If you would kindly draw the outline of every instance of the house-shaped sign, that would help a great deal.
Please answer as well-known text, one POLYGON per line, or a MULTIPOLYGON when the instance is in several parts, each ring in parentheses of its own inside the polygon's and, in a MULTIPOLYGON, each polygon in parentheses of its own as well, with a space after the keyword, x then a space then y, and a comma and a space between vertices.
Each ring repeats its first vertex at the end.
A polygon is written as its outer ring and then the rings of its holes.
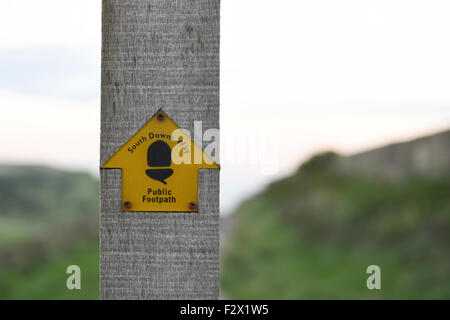
POLYGON ((198 169, 218 169, 219 167, 182 129, 160 109, 125 144, 120 147, 110 159, 106 161, 101 168, 105 169, 112 168, 122 168, 122 207, 124 211, 177 212, 198 212, 198 169))

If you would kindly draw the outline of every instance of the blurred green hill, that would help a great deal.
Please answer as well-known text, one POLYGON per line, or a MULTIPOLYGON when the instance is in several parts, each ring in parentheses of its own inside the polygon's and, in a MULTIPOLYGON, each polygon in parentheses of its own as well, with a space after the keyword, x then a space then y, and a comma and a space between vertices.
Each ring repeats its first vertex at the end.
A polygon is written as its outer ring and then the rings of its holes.
POLYGON ((98 180, 85 173, 64 171, 42 167, 1 165, 0 170, 0 299, 98 299, 98 235, 99 187, 98 180), (66 267, 72 264, 80 265, 82 277, 82 290, 68 290, 66 286, 66 267))
POLYGON ((225 220, 223 224, 228 225, 222 265, 222 289, 227 297, 237 299, 319 299, 327 298, 346 299, 450 299, 450 155, 450 130, 443 133, 409 142, 392 145, 349 157, 345 157, 329 152, 314 156, 300 167, 296 173, 273 183, 263 192, 242 204, 236 212, 225 220), (366 267, 374 264, 381 267, 381 290, 368 290, 366 286, 366 267))
MULTIPOLYGON (((223 249, 222 287, 227 297, 253 299, 360 298, 377 299, 381 298, 426 299, 450 298, 450 160, 450 130, 443 133, 406 143, 395 144, 349 157, 345 157, 329 152, 314 156, 300 167, 296 173, 273 183, 262 193, 247 201, 230 217, 223 221, 222 226, 227 226, 226 243, 223 249), (373 264, 380 265, 382 274, 382 290, 370 292, 366 287, 366 267, 373 264)), ((85 173, 63 171, 41 167, 0 165, 0 299, 98 299, 99 256, 98 237, 99 187, 98 180, 85 173), (72 264, 80 266, 82 274, 82 290, 68 290, 66 286, 66 267, 72 264)))

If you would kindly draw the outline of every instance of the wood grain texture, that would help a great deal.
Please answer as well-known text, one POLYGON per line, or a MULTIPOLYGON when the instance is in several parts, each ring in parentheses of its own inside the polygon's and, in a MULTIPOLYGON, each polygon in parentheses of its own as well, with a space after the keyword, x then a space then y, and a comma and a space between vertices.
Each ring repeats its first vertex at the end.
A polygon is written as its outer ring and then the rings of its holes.
MULTIPOLYGON (((101 165, 144 124, 160 107, 181 127, 193 133, 194 121, 203 120, 203 130, 210 128, 219 128, 219 29, 220 5, 218 0, 138 0, 103 0, 102 25, 101 135, 101 165)), ((102 299, 218 299, 219 288, 219 170, 199 170, 199 213, 187 213, 121 212, 121 171, 117 169, 101 169, 100 264, 100 295, 102 299)))

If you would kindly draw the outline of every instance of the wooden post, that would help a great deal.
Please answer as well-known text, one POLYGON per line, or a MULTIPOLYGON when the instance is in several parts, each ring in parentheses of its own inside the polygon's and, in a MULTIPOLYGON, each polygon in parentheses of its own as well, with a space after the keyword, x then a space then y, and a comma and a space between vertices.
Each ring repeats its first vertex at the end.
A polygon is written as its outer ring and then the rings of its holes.
MULTIPOLYGON (((203 130, 219 127, 219 0, 178 0, 174 1, 150 0, 103 0, 102 25, 101 133, 101 148, 100 165, 104 164, 160 107, 181 127, 194 133, 194 121, 202 121, 203 130)), ((123 212, 121 201, 121 169, 101 169, 100 265, 100 298, 105 299, 217 299, 219 292, 219 170, 199 170, 199 181, 198 212, 123 212)))

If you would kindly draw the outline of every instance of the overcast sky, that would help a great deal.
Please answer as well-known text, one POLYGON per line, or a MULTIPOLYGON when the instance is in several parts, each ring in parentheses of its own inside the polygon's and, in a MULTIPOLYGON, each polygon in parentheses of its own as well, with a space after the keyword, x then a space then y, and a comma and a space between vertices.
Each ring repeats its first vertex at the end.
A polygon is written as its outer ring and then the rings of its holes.
MULTIPOLYGON (((221 201, 223 212, 227 211, 272 180, 289 173, 313 153, 329 149, 348 154, 450 128, 450 2, 426 0, 353 1, 321 0, 307 1, 223 0, 221 18, 221 126, 222 142, 228 152, 222 154, 221 201), (259 157, 259 162, 237 165, 232 163, 233 155, 252 148, 264 148, 265 141, 272 148, 271 157, 259 157), (266 171, 268 164, 278 163, 276 170, 266 171), (240 137, 238 145, 229 143, 233 137, 240 137), (256 137, 257 147, 254 143, 241 137, 256 137)), ((0 5, 0 124, 1 162, 37 163, 73 169, 86 169, 96 174, 99 160, 101 0, 1 0, 0 5)))

